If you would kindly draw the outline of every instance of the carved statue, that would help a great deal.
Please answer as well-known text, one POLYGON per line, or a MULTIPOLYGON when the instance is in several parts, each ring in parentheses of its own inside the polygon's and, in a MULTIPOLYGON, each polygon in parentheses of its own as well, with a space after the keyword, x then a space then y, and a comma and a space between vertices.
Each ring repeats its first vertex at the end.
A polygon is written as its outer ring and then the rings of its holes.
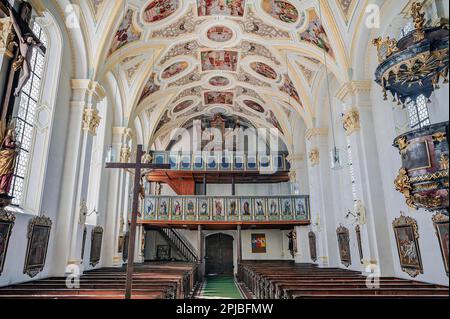
POLYGON ((8 196, 10 189, 15 167, 15 166, 20 144, 16 143, 15 129, 15 125, 13 121, 7 129, 5 122, 0 122, 0 139, 1 143, 0 148, 0 195, 4 195, 8 196))
POLYGON ((23 35, 21 30, 15 18, 11 8, 9 8, 9 12, 13 26, 19 40, 19 45, 20 55, 15 63, 14 68, 16 71, 22 67, 22 74, 20 78, 16 90, 15 88, 14 96, 18 97, 22 89, 27 83, 31 76, 31 63, 33 48, 37 46, 42 46, 42 43, 36 43, 33 37, 29 34, 23 35))

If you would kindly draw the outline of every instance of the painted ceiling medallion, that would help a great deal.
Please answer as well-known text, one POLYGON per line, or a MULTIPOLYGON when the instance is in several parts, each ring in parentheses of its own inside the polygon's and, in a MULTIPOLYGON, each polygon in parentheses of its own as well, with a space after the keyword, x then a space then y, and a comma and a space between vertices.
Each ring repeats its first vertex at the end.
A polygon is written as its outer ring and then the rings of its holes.
POLYGON ((228 78, 221 76, 215 76, 209 80, 209 84, 212 86, 217 87, 227 86, 230 84, 230 80, 228 78))
POLYGON ((183 111, 192 106, 195 102, 192 100, 187 100, 180 103, 174 108, 173 113, 179 113, 183 111))
POLYGON ((222 43, 230 41, 233 37, 234 33, 233 32, 230 28, 223 26, 214 26, 207 31, 207 36, 209 40, 222 43))
POLYGON ((219 15, 239 17, 243 17, 244 15, 245 4, 245 0, 198 0, 198 15, 201 16, 219 15))
POLYGON ((146 8, 143 13, 143 18, 146 23, 152 23, 160 21, 165 19, 174 13, 178 9, 179 5, 179 0, 155 0, 149 4, 146 8))
POLYGON ((176 62, 164 70, 161 77, 163 78, 161 79, 169 79, 181 73, 186 70, 189 66, 190 65, 186 62, 176 62))
POLYGON ((235 72, 237 69, 238 57, 238 53, 234 51, 206 51, 201 53, 202 71, 212 71, 216 70, 231 71, 235 72))
POLYGON ((262 0, 262 6, 263 10, 274 18, 283 22, 288 23, 296 23, 299 18, 299 13, 295 6, 286 1, 272 0, 262 0))
POLYGON ((316 46, 324 51, 334 58, 334 54, 333 50, 331 46, 330 40, 320 19, 314 9, 308 12, 308 18, 309 24, 307 30, 299 34, 300 41, 304 41, 316 46))
POLYGON ((251 69, 260 75, 272 80, 276 80, 278 78, 278 74, 277 73, 273 68, 266 64, 261 62, 254 62, 250 64, 251 69))
POLYGON ((255 111, 260 113, 264 113, 264 108, 259 104, 251 100, 244 100, 244 104, 251 109, 255 111))
POLYGON ((205 104, 208 105, 219 104, 223 104, 232 105, 233 103, 233 98, 234 96, 232 92, 206 92, 205 95, 205 104))

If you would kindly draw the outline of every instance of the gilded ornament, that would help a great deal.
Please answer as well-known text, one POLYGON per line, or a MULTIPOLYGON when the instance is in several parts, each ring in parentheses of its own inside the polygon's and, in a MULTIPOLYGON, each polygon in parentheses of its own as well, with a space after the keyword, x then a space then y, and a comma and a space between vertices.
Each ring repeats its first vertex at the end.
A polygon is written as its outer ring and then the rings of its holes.
POLYGON ((345 114, 343 118, 343 124, 347 134, 349 136, 355 132, 359 131, 361 127, 360 124, 360 115, 358 110, 354 109, 352 109, 345 114))
POLYGON ((384 40, 380 37, 375 39, 374 40, 373 38, 372 43, 377 49, 379 62, 381 63, 398 51, 397 42, 398 41, 389 37, 388 37, 384 40))
POLYGON ((408 142, 407 137, 403 137, 398 140, 398 146, 400 150, 401 153, 405 152, 409 145, 409 140, 408 142))
POLYGON ((440 142, 442 142, 446 140, 447 139, 446 135, 447 134, 443 132, 440 132, 433 134, 433 141, 440 142))
POLYGON ((320 164, 320 154, 319 149, 315 148, 313 149, 312 149, 309 155, 310 162, 312 166, 316 166, 320 164))
POLYGON ((399 174, 395 181, 394 180, 395 189, 400 192, 404 195, 406 200, 406 204, 410 207, 416 209, 418 209, 414 201, 414 198, 411 193, 412 189, 411 183, 408 174, 407 176, 407 171, 404 167, 399 170, 399 174))
POLYGON ((449 170, 449 160, 448 156, 444 155, 446 154, 441 154, 441 157, 439 162, 440 164, 440 169, 443 170, 449 170))
POLYGON ((425 25, 425 13, 421 10, 423 10, 423 4, 419 2, 415 2, 412 4, 411 11, 411 15, 414 21, 415 28, 415 32, 414 36, 415 42, 419 42, 425 39, 425 35, 424 29, 425 25))

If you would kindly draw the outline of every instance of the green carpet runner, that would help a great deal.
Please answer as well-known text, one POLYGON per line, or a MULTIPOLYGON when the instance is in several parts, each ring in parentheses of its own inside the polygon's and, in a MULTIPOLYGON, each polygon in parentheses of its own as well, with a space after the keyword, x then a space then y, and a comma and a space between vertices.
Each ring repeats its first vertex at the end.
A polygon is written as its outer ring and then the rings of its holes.
POLYGON ((211 276, 212 277, 207 277, 206 282, 203 289, 201 297, 208 299, 243 299, 236 285, 233 277, 229 277, 211 276))

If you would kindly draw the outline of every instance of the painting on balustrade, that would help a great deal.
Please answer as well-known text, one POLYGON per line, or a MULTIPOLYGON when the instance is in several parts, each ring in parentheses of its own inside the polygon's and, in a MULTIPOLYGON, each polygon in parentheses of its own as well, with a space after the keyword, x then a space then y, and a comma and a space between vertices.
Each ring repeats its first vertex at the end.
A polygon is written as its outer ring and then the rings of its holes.
POLYGON ((274 220, 279 220, 280 216, 280 212, 279 199, 277 198, 269 198, 268 202, 269 218, 269 219, 274 220))
POLYGON ((197 219, 196 216, 196 210, 197 212, 196 203, 196 199, 194 198, 185 198, 184 203, 185 203, 184 210, 184 219, 187 220, 192 221, 197 219))
POLYGON ((219 15, 237 17, 243 17, 244 15, 245 4, 245 0, 198 0, 198 16, 202 16, 219 15))
POLYGON ((232 166, 232 156, 228 154, 225 154, 221 156, 220 169, 225 171, 227 170, 231 170, 232 166))
POLYGON ((307 199, 305 198, 295 198, 295 214, 296 220, 308 220, 309 216, 308 211, 308 206, 307 199))
POLYGON ((158 217, 158 220, 168 220, 169 218, 170 206, 170 202, 169 198, 161 197, 158 201, 158 205, 157 209, 158 209, 157 213, 158 217))
POLYGON ((273 169, 276 171, 282 171, 286 169, 285 167, 285 163, 284 156, 282 155, 274 155, 272 161, 273 165, 273 169))
POLYGON ((0 215, 0 276, 2 272, 4 267, 9 241, 12 229, 14 225, 14 221, 10 221, 5 218, 3 221, 0 215))
POLYGON ((433 217, 433 221, 440 246, 446 272, 448 277, 449 273, 449 217, 441 213, 439 213, 433 217))
POLYGON ((281 207, 282 219, 285 220, 289 220, 293 219, 293 214, 292 199, 290 198, 282 198, 281 201, 281 207))
POLYGON ((227 210, 228 220, 232 221, 236 221, 239 220, 239 206, 238 199, 234 198, 231 198, 227 199, 227 210))
POLYGON ((184 154, 180 155, 180 169, 185 170, 191 170, 192 168, 191 158, 191 154, 184 154))
POLYGON ((26 254, 24 270, 24 274, 26 274, 33 278, 34 277, 43 270, 46 262, 47 252, 51 230, 52 221, 48 218, 38 216, 31 220, 28 227, 28 244, 26 254))
POLYGON ((198 201, 198 219, 203 221, 210 220, 210 202, 208 198, 199 198, 198 201))
POLYGON ((408 273, 411 277, 415 277, 423 273, 423 268, 419 244, 418 240, 419 236, 417 221, 409 217, 403 215, 395 220, 394 219, 393 225, 399 256, 400 264, 404 272, 408 273))
POLYGON ((256 198, 254 201, 255 220, 266 220, 267 212, 266 203, 266 199, 262 198, 256 198))
POLYGON ((238 52, 234 51, 225 51, 205 51, 201 52, 202 71, 215 71, 219 70, 224 71, 229 71, 236 72, 238 63, 238 52))
POLYGON ((179 0, 155 0, 148 5, 145 9, 143 14, 143 18, 145 22, 150 23, 157 22, 162 20, 168 17, 174 13, 178 9, 179 5, 179 0))
POLYGON ((183 203, 181 198, 174 198, 173 200, 171 212, 171 219, 174 220, 182 220, 183 218, 183 203))
POLYGON ((194 154, 193 165, 194 170, 204 170, 205 168, 205 163, 204 158, 202 154, 194 154))
POLYGON ((317 253, 317 246, 316 237, 315 233, 311 231, 310 233, 309 231, 309 240, 310 256, 312 261, 315 262, 318 260, 317 253))
POLYGON ((207 170, 218 170, 219 167, 217 155, 208 155, 206 164, 207 166, 207 170))
POLYGON ((234 159, 233 170, 238 170, 238 171, 246 169, 245 168, 245 157, 242 155, 235 154, 234 159))
POLYGON ((252 234, 252 239, 251 237, 252 245, 252 253, 257 254, 263 254, 267 253, 267 242, 266 235, 264 234, 252 234))
POLYGON ((144 220, 154 220, 156 217, 156 199, 154 198, 146 198, 145 201, 144 220))
POLYGON ((340 256, 342 264, 348 267, 352 264, 351 256, 350 239, 349 231, 346 227, 340 226, 337 230, 338 247, 339 247, 340 256))
POLYGON ((225 220, 225 200, 222 198, 214 198, 213 201, 213 219, 216 221, 221 221, 225 220))
POLYGON ((249 154, 247 156, 246 166, 247 170, 257 170, 258 168, 258 162, 257 155, 253 155, 249 154))
POLYGON ((241 219, 245 221, 252 220, 253 216, 253 212, 252 201, 250 198, 241 198, 240 201, 240 211, 241 219))

